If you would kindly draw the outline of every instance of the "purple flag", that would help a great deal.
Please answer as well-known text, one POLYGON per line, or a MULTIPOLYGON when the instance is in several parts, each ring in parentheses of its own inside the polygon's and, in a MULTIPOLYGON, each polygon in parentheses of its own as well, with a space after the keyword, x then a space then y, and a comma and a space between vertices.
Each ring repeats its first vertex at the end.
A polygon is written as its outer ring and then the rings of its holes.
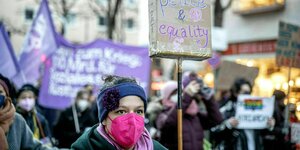
POLYGON ((13 49, 11 44, 7 33, 5 29, 4 25, 0 24, 0 73, 5 76, 12 80, 19 86, 23 84, 25 82, 21 75, 20 68, 18 63, 13 49))
POLYGON ((38 80, 41 75, 41 69, 46 58, 57 49, 57 43, 55 37, 56 34, 49 9, 47 0, 42 0, 39 10, 34 19, 31 27, 26 37, 25 42, 22 49, 22 54, 21 52, 19 63, 22 70, 28 82, 33 84, 38 80))
POLYGON ((59 109, 63 109, 70 106, 78 90, 88 83, 95 85, 98 87, 102 84, 102 75, 116 75, 136 78, 140 84, 145 90, 147 92, 149 88, 150 72, 150 59, 148 56, 148 49, 145 47, 140 47, 128 46, 114 43, 110 41, 97 40, 91 43, 84 45, 74 45, 69 43, 59 36, 57 40, 60 43, 57 51, 46 60, 45 71, 43 78, 42 85, 40 93, 39 102, 44 107, 59 109))

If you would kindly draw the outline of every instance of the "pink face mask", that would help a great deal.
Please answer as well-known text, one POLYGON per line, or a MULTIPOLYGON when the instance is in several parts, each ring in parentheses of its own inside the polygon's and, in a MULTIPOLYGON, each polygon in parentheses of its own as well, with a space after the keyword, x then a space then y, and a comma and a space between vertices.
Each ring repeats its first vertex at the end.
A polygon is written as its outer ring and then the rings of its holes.
POLYGON ((130 113, 118 117, 112 120, 108 117, 112 122, 111 125, 111 131, 108 131, 111 133, 109 133, 121 147, 125 148, 129 148, 133 146, 137 142, 144 130, 144 118, 134 113, 130 113))

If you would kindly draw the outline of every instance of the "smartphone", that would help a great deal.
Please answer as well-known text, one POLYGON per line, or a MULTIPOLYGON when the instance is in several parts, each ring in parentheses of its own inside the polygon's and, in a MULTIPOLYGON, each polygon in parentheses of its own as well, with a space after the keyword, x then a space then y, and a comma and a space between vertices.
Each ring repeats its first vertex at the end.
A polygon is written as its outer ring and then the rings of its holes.
POLYGON ((0 94, 0 108, 5 105, 5 96, 4 96, 0 94))

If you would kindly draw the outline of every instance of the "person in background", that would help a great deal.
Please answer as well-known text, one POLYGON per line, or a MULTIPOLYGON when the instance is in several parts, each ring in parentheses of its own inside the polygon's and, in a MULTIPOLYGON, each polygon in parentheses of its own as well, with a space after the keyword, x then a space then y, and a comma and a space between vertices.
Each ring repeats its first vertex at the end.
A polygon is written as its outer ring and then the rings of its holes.
POLYGON ((159 150, 165 149, 164 147, 154 140, 152 140, 150 135, 144 126, 144 121, 145 113, 147 105, 146 99, 146 95, 143 88, 137 84, 135 80, 130 78, 115 76, 110 75, 105 78, 103 87, 101 89, 97 99, 99 122, 99 124, 94 125, 91 130, 89 130, 80 137, 76 142, 72 144, 71 149, 82 150, 92 149, 119 150, 159 150))
MULTIPOLYGON (((273 116, 275 120, 275 125, 273 130, 271 131, 266 131, 266 133, 264 135, 264 147, 266 150, 279 149, 286 149, 285 145, 287 141, 286 141, 285 137, 287 134, 284 129, 284 119, 285 121, 284 114, 285 107, 284 102, 285 97, 286 99, 286 95, 283 91, 277 90, 276 89, 273 93, 273 96, 275 96, 275 101, 274 110, 273 116)), ((288 130, 287 128, 286 131, 288 130)))
MULTIPOLYGON (((214 99, 213 93, 214 93, 212 89, 204 86, 202 79, 198 78, 196 73, 192 72, 186 72, 183 76, 182 82, 184 87, 183 92, 182 108, 183 116, 183 149, 188 150, 200 150, 204 149, 203 141, 204 139, 204 130, 217 125, 222 122, 222 117, 218 109, 218 106, 214 99), (207 113, 200 112, 199 103, 203 102, 206 108, 207 113)), ((177 112, 176 108, 177 100, 177 82, 171 81, 166 84, 162 89, 163 98, 162 102, 164 106, 164 110, 158 115, 156 122, 157 127, 161 133, 160 141, 163 145, 172 150, 177 148, 177 112)))
POLYGON ((54 148, 47 146, 43 145, 38 139, 34 138, 34 137, 30 129, 27 125, 26 122, 21 115, 15 112, 15 108, 13 104, 12 103, 11 97, 14 97, 11 92, 12 85, 11 83, 7 78, 0 74, 0 96, 4 97, 4 102, 2 106, 0 106, 0 150, 19 150, 23 149, 34 150, 55 150, 58 148, 54 148))
POLYGON ((94 116, 94 118, 98 118, 98 110, 96 100, 96 98, 93 91, 94 91, 94 86, 91 84, 87 84, 83 86, 83 89, 87 91, 88 91, 89 95, 89 98, 88 99, 91 104, 91 110, 94 116))
POLYGON ((21 114, 26 121, 27 125, 29 126, 35 138, 40 139, 43 144, 47 144, 52 145, 51 140, 51 134, 49 126, 47 121, 43 115, 37 111, 35 107, 36 103, 37 96, 36 94, 37 90, 33 85, 29 84, 25 84, 18 90, 17 95, 17 112, 21 114))
POLYGON ((88 99, 89 97, 89 92, 86 90, 79 90, 77 94, 75 99, 75 103, 73 105, 62 112, 57 123, 54 128, 54 135, 55 137, 58 141, 58 147, 63 148, 69 148, 73 142, 75 142, 86 130, 94 125, 97 121, 97 120, 93 115, 91 109, 91 105, 88 99))
MULTIPOLYGON (((263 149, 263 143, 262 137, 261 130, 245 129, 236 129, 239 122, 235 117, 237 99, 240 94, 251 94, 252 90, 252 86, 249 81, 243 78, 237 78, 234 82, 231 88, 231 94, 229 99, 225 102, 223 106, 221 106, 220 111, 222 114, 225 121, 221 124, 216 126, 211 129, 211 137, 213 144, 214 149, 235 150, 259 150, 263 149)), ((274 118, 269 118, 268 122, 267 122, 269 130, 272 130, 275 124, 274 118)))

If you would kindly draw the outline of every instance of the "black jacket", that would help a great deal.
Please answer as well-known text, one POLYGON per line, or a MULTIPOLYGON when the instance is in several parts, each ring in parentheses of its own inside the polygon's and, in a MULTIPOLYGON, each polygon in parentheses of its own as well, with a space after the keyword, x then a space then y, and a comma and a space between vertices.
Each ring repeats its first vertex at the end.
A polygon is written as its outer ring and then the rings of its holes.
POLYGON ((98 119, 94 116, 91 109, 89 109, 89 108, 82 112, 77 112, 78 119, 80 131, 80 133, 76 133, 73 114, 72 110, 72 106, 64 111, 63 111, 60 116, 57 123, 54 127, 54 135, 55 137, 58 141, 58 147, 63 148, 70 148, 71 144, 77 140, 87 128, 91 127, 97 123, 98 123, 98 119))

